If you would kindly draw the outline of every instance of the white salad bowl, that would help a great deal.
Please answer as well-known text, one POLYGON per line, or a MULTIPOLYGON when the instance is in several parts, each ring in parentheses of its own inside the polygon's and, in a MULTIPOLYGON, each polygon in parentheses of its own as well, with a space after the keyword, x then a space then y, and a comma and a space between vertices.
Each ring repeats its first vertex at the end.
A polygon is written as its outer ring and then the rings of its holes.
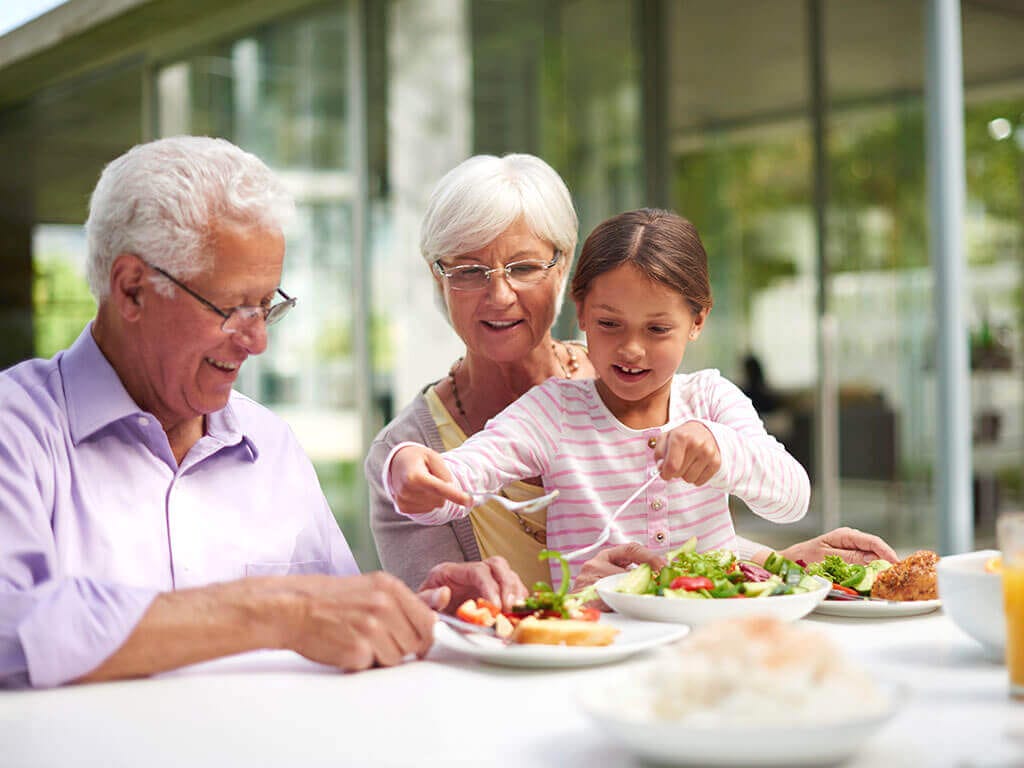
POLYGON ((819 583, 819 589, 799 594, 766 597, 711 599, 686 599, 622 593, 616 591, 617 584, 629 574, 623 573, 606 577, 598 581, 595 586, 600 598, 616 612, 635 619, 686 624, 694 627, 720 620, 757 615, 768 615, 783 621, 794 621, 808 614, 825 599, 832 584, 821 577, 814 577, 819 583))
POLYGON ((939 594, 945 612, 960 629, 981 644, 987 656, 994 660, 1003 661, 1005 654, 1006 631, 1001 575, 985 571, 985 563, 1000 553, 996 550, 983 550, 963 554, 941 557, 936 566, 939 594))

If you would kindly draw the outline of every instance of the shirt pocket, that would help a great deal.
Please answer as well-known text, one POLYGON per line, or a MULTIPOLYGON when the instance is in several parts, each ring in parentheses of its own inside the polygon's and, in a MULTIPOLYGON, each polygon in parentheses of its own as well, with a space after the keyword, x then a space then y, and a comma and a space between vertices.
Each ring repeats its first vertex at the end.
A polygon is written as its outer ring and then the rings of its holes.
POLYGON ((245 577, 292 575, 301 574, 329 574, 328 560, 321 559, 297 562, 286 561, 282 562, 250 562, 245 564, 245 577))

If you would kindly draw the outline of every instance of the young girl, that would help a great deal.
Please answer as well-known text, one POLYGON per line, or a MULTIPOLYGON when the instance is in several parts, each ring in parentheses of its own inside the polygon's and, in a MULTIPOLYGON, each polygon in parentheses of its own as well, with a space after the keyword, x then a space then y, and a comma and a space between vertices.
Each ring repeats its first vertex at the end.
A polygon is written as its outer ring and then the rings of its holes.
MULTIPOLYGON (((678 215, 662 210, 642 209, 620 214, 601 223, 586 240, 570 287, 597 379, 590 380, 550 379, 528 391, 457 449, 440 454, 417 444, 398 444, 383 466, 383 477, 398 512, 427 525, 443 524, 470 511, 470 492, 494 491, 515 480, 540 476, 546 491, 559 490, 547 513, 547 547, 567 553, 595 542, 612 513, 655 472, 661 475, 619 515, 606 546, 633 540, 657 550, 670 549, 697 535, 701 550, 725 548, 741 552, 727 503, 730 493, 739 497, 759 516, 777 523, 791 523, 806 515, 810 490, 806 472, 765 429, 749 399, 715 369, 677 375, 687 344, 698 339, 712 305, 705 250, 693 225, 678 215)), ((570 561, 573 575, 593 552, 570 561)))

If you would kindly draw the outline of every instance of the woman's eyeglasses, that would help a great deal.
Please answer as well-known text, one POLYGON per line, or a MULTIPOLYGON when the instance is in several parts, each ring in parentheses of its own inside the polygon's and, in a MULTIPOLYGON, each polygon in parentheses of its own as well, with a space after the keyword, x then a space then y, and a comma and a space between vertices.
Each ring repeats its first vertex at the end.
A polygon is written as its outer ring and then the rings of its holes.
POLYGON ((476 264, 445 266, 439 258, 433 265, 435 272, 441 277, 445 279, 453 290, 472 291, 484 289, 495 273, 502 273, 513 288, 527 288, 542 282, 546 277, 549 271, 561 259, 561 253, 555 250, 553 258, 549 261, 537 260, 525 260, 512 262, 504 266, 491 268, 476 264))
POLYGON ((222 309, 161 268, 144 261, 147 266, 167 279, 224 319, 220 329, 226 333, 234 333, 250 326, 259 317, 267 327, 279 321, 296 305, 297 299, 288 295, 278 287, 277 292, 285 300, 266 306, 238 306, 222 309))

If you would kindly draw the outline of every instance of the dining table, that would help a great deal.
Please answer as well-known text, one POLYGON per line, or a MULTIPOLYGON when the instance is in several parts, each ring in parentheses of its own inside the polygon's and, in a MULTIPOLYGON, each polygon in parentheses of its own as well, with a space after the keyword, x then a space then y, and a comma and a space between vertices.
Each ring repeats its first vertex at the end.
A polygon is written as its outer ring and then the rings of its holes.
MULTIPOLYGON (((52 690, 0 691, 0 767, 17 768, 64 766, 222 768, 226 766, 554 766, 589 768, 645 765, 589 719, 580 701, 603 675, 620 674, 638 659, 581 668, 557 669, 509 668, 485 663, 437 643, 425 659, 354 673, 340 672, 283 651, 255 652, 202 663, 147 679, 69 686, 52 690)), ((955 766, 959 768, 1019 768, 1024 765, 1024 702, 1009 697, 1006 666, 988 657, 939 610, 921 616, 875 619, 811 615, 800 622, 826 634, 849 660, 863 667, 878 682, 902 691, 895 713, 843 764, 857 768, 955 766)), ((723 729, 722 752, 729 751, 728 729, 723 729)), ((764 707, 785 707, 785 701, 765 700, 764 707)))

